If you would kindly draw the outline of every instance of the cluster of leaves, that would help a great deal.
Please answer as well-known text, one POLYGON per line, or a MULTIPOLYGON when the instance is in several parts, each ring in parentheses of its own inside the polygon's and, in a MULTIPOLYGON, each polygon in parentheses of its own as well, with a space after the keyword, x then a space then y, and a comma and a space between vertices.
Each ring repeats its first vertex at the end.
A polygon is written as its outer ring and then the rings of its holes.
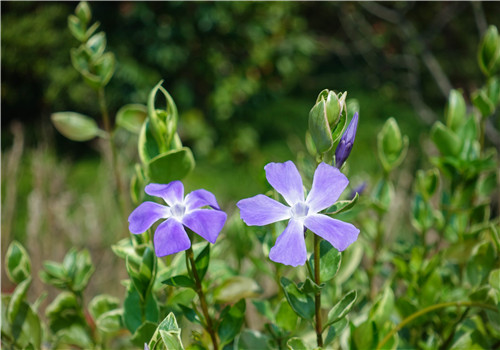
MULTIPOLYGON (((490 27, 479 48, 479 64, 488 79, 487 83, 470 97, 475 108, 468 110, 461 91, 451 91, 445 114, 445 124, 436 121, 430 137, 440 154, 429 156, 429 168, 417 171, 409 221, 413 227, 412 235, 396 240, 389 232, 391 213, 398 202, 398 170, 408 152, 409 143, 394 118, 389 118, 377 136, 378 156, 382 170, 371 193, 338 201, 326 212, 339 218, 359 221, 363 239, 342 254, 325 241, 320 242, 318 255, 311 255, 306 263, 307 276, 296 270, 285 270, 264 262, 277 232, 283 232, 283 222, 257 233, 258 243, 235 221, 229 223, 227 240, 214 246, 196 243, 186 252, 161 260, 154 255, 151 230, 143 235, 124 238, 111 248, 125 263, 128 279, 123 281, 125 295, 123 303, 109 295, 97 295, 86 306, 82 295, 94 270, 88 250, 69 250, 62 263, 46 262, 39 278, 62 291, 45 310, 49 330, 45 333, 37 311, 43 296, 30 305, 26 294, 32 280, 29 255, 19 243, 12 242, 5 257, 6 274, 17 287, 11 295, 2 295, 2 343, 17 348, 39 349, 45 339, 55 347, 74 346, 89 348, 118 346, 181 349, 189 342, 188 349, 206 349, 210 338, 222 348, 255 349, 289 348, 298 350, 311 347, 318 314, 326 316, 315 335, 326 333, 323 345, 355 349, 413 347, 428 349, 458 347, 492 347, 500 337, 498 313, 500 289, 498 214, 492 213, 491 194, 497 187, 499 162, 496 152, 485 147, 484 136, 486 120, 497 111, 500 102, 498 72, 500 65, 500 40, 496 27, 490 27), (249 298, 264 324, 259 330, 244 328, 248 305, 249 298), (275 280, 279 290, 260 297, 262 275, 275 280), (228 264, 227 245, 234 245, 238 269, 228 264), (400 328, 413 321, 417 326, 399 333, 400 328), (192 329, 191 336, 181 335, 181 328, 192 329), (121 338, 123 329, 128 330, 128 341, 121 338), (318 312, 318 297, 323 307, 318 312)), ((139 159, 131 183, 131 196, 135 204, 144 201, 143 188, 149 182, 165 183, 184 178, 195 166, 191 150, 183 145, 177 132, 178 112, 174 101, 160 83, 151 90, 147 105, 124 105, 117 114, 115 126, 109 125, 103 90, 112 77, 114 56, 105 52, 106 41, 104 33, 95 33, 97 25, 90 25, 91 9, 83 1, 69 19, 70 31, 82 44, 71 53, 74 66, 87 84, 98 91, 106 130, 101 130, 93 118, 72 112, 54 113, 53 122, 62 134, 75 141, 101 137, 108 139, 114 153, 114 133, 120 128, 138 136, 139 159), (165 108, 158 107, 157 96, 165 99, 165 108)), ((302 155, 299 162, 309 181, 318 161, 335 162, 335 149, 350 118, 359 110, 358 102, 346 99, 347 94, 323 90, 310 112, 306 146, 310 157, 302 155)))

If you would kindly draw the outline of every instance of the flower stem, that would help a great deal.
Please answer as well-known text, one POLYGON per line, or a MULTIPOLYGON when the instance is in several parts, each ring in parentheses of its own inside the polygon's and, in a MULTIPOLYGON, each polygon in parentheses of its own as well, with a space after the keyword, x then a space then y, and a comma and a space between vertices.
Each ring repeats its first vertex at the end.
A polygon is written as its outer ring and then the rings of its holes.
MULTIPOLYGON (((206 325, 206 329, 209 334, 211 338, 214 350, 218 350, 217 336, 216 336, 212 321, 212 320, 209 314, 205 296, 203 292, 201 281, 198 272, 196 268, 193 251, 191 247, 186 251, 191 267, 192 276, 195 282, 196 289, 200 302, 200 303, 205 320, 206 325)), ((189 265, 188 268, 189 271, 189 265)))
MULTIPOLYGON (((316 322, 315 326, 317 339, 317 344, 319 348, 323 347, 322 329, 321 310, 321 290, 318 290, 315 295, 315 310, 316 322)), ((319 286, 321 282, 320 277, 320 242, 321 238, 314 234, 314 277, 315 283, 319 286)))
POLYGON ((100 87, 98 91, 98 96, 99 104, 105 131, 106 131, 109 144, 109 148, 111 159, 111 163, 112 171, 114 175, 115 185, 118 192, 119 198, 119 204, 121 208, 124 218, 126 218, 130 210, 126 195, 124 189, 121 179, 120 172, 118 168, 117 155, 116 147, 113 140, 113 131, 111 125, 110 119, 106 104, 106 99, 104 87, 100 87))
POLYGON ((474 307, 478 307, 492 310, 498 313, 498 309, 494 306, 478 302, 457 301, 459 302, 447 302, 433 305, 425 308, 414 313, 406 318, 386 335, 378 345, 376 349, 381 349, 392 337, 396 333, 409 323, 415 319, 427 313, 431 312, 435 310, 452 306, 460 307, 461 306, 474 307))

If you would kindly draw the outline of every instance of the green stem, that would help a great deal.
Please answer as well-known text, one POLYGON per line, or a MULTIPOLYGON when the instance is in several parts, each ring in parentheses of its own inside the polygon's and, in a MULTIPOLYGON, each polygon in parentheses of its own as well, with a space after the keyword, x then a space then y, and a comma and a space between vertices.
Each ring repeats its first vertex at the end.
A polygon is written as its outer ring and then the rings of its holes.
POLYGON ((195 264, 194 255, 192 248, 191 247, 185 252, 188 257, 191 267, 192 276, 195 282, 196 289, 200 302, 200 303, 205 320, 206 325, 206 329, 209 334, 211 338, 214 350, 218 350, 217 336, 216 336, 212 321, 212 320, 209 314, 205 296, 202 287, 201 281, 195 264))
POLYGON ((442 303, 430 306, 423 309, 419 311, 414 313, 406 318, 386 335, 378 345, 376 349, 381 349, 392 337, 396 333, 409 323, 415 319, 427 313, 431 312, 435 310, 452 306, 460 307, 461 306, 474 307, 478 307, 492 310, 498 313, 498 309, 495 307, 484 303, 476 302, 458 301, 460 302, 450 302, 442 303))
MULTIPOLYGON (((321 290, 318 290, 315 295, 315 310, 316 322, 315 327, 316 331, 317 343, 318 347, 323 347, 322 329, 321 310, 321 290)), ((321 238, 314 234, 314 277, 315 283, 319 286, 321 282, 320 277, 320 242, 321 238)))
POLYGON ((119 195, 119 202, 122 212, 125 219, 130 211, 129 205, 121 179, 120 172, 118 168, 117 155, 116 147, 114 143, 113 136, 113 131, 111 125, 110 119, 106 104, 106 99, 104 87, 100 87, 98 91, 98 96, 99 104, 105 131, 106 131, 109 144, 111 159, 112 171, 114 175, 115 184, 119 195))

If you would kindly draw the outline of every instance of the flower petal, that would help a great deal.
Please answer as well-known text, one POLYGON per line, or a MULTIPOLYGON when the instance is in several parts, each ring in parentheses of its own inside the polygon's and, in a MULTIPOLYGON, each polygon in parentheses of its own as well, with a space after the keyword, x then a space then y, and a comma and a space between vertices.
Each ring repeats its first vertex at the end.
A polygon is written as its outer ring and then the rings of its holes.
POLYGON ((184 203, 189 211, 190 210, 202 207, 207 205, 215 209, 220 209, 215 196, 209 191, 203 189, 199 189, 192 192, 187 195, 185 199, 184 203))
POLYGON ((290 208, 264 195, 260 194, 253 197, 241 200, 236 204, 240 210, 240 217, 247 225, 251 225, 263 226, 275 222, 291 218, 290 212, 290 208))
POLYGON ((347 186, 349 182, 345 175, 344 175, 336 168, 325 163, 320 163, 317 168, 314 175, 312 187, 307 197, 306 202, 309 205, 310 211, 316 213, 334 204, 347 186))
POLYGON ((291 160, 284 163, 269 163, 264 168, 266 172, 266 177, 271 186, 277 190, 284 198, 289 205, 291 206, 298 202, 304 200, 303 186, 301 177, 295 165, 291 160))
POLYGON ((175 203, 182 202, 184 197, 184 188, 182 182, 178 181, 173 181, 168 184, 156 184, 154 183, 150 184, 145 187, 145 192, 149 195, 163 198, 170 206, 174 205, 175 203))
POLYGON ((143 203, 136 208, 130 215, 128 219, 129 223, 129 230, 134 234, 139 234, 144 232, 152 226, 154 222, 162 218, 168 218, 170 215, 170 209, 166 206, 151 202, 148 201, 143 203))
POLYGON ((154 237, 154 242, 155 252, 158 257, 160 257, 176 253, 187 249, 191 246, 191 242, 181 223, 174 218, 169 218, 157 227, 154 237))
POLYGON ((307 254, 304 236, 304 228, 301 222, 293 219, 289 221, 288 225, 282 234, 277 239, 275 245, 270 249, 269 258, 274 261, 282 264, 294 266, 302 265, 306 262, 307 254))
POLYGON ((227 216, 225 212, 219 210, 203 209, 197 209, 190 212, 184 216, 182 220, 183 224, 196 233, 211 243, 215 243, 218 236, 225 223, 227 216))
POLYGON ((326 240, 339 251, 343 251, 351 244, 356 241, 360 231, 353 225, 330 217, 322 214, 314 214, 309 216, 303 221, 306 227, 313 232, 326 240))

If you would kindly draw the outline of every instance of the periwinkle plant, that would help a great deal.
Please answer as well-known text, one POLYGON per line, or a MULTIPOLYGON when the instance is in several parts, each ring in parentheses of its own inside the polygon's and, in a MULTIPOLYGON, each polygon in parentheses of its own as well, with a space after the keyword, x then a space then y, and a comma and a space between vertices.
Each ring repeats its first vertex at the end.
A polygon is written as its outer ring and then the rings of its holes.
POLYGON ((282 162, 266 160, 263 173, 273 190, 252 197, 219 204, 217 188, 197 189, 185 195, 183 181, 196 165, 191 150, 183 144, 177 130, 179 115, 173 99, 160 82, 149 93, 147 105, 126 105, 118 111, 114 125, 106 110, 104 89, 114 73, 114 56, 105 53, 105 36, 91 22, 90 6, 82 1, 69 21, 70 30, 82 45, 72 51, 73 64, 90 86, 96 88, 102 109, 104 130, 91 118, 72 112, 56 113, 52 119, 60 133, 78 142, 100 136, 108 140, 113 158, 116 189, 125 196, 113 134, 119 127, 137 136, 138 158, 130 185, 130 196, 135 209, 125 210, 122 219, 131 232, 111 248, 124 261, 129 279, 123 280, 124 300, 104 294, 85 300, 85 289, 96 270, 88 250, 71 249, 61 262, 46 261, 39 278, 62 291, 46 308, 47 327, 43 327, 38 312, 45 295, 30 303, 26 295, 32 282, 30 255, 19 242, 11 242, 5 257, 7 276, 17 286, 11 295, 2 295, 2 347, 28 349, 77 347, 103 349, 115 348, 174 349, 288 349, 325 348, 362 349, 403 348, 494 348, 500 341, 499 315, 500 281, 498 215, 493 211, 492 194, 498 190, 498 155, 486 146, 484 137, 486 121, 494 116, 500 104, 499 66, 500 38, 495 27, 490 27, 479 48, 479 65, 489 81, 470 97, 475 109, 468 108, 460 90, 451 91, 443 123, 435 122, 430 137, 437 149, 426 163, 427 168, 417 170, 411 202, 395 208, 393 203, 400 203, 397 171, 404 163, 410 142, 393 117, 388 119, 377 136, 377 154, 382 169, 374 186, 368 178, 345 194, 353 175, 348 170, 359 121, 359 106, 344 93, 322 90, 309 113, 305 144, 310 155, 282 162), (393 236, 387 223, 393 210, 399 220, 406 220, 400 207, 411 208, 410 217, 393 236), (245 237, 248 246, 240 247, 239 268, 233 267, 234 243, 245 237), (422 322, 410 332, 397 333, 420 316, 422 322), (251 318, 260 322, 251 329, 251 318))

